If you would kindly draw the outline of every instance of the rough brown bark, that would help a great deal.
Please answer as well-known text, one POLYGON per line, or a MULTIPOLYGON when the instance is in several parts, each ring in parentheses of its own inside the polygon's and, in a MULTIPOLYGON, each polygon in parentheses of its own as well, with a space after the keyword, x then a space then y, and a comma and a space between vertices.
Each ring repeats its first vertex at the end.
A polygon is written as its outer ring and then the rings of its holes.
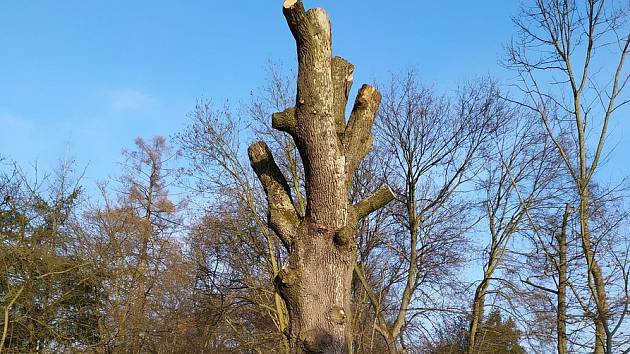
POLYGON ((248 150, 250 161, 265 190, 268 201, 268 222, 287 248, 287 261, 275 280, 275 285, 286 303, 289 316, 288 338, 293 353, 346 353, 351 351, 351 284, 356 255, 354 236, 357 221, 371 212, 387 204, 394 196, 387 186, 353 207, 348 200, 348 187, 355 169, 370 148, 372 123, 380 101, 380 94, 372 87, 364 85, 360 91, 347 126, 344 114, 354 66, 340 57, 332 58, 330 22, 325 10, 317 8, 306 12, 300 0, 286 0, 283 6, 283 13, 297 44, 298 74, 296 107, 272 115, 272 126, 291 135, 298 148, 305 170, 306 209, 303 218, 295 209, 286 180, 275 163, 267 146, 262 142, 253 143, 248 150))

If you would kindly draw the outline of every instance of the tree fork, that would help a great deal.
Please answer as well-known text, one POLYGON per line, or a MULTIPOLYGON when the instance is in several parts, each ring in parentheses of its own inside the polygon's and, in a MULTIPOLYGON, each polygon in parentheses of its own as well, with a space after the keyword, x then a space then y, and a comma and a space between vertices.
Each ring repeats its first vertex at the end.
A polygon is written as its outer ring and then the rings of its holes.
POLYGON ((346 156, 346 169, 348 173, 346 182, 349 186, 352 180, 352 175, 362 160, 367 154, 371 148, 372 142, 371 127, 379 106, 381 98, 380 93, 373 87, 369 85, 363 85, 358 93, 346 128, 344 134, 343 143, 346 156))
POLYGON ((334 111, 335 125, 338 137, 342 139, 346 127, 345 116, 345 111, 349 95, 353 81, 354 66, 346 60, 340 57, 335 57, 332 61, 332 74, 333 89, 334 111))
POLYGON ((349 202, 348 191, 354 172, 371 147, 371 129, 380 101, 380 95, 375 88, 365 85, 360 89, 347 125, 344 117, 354 69, 352 64, 340 57, 332 57, 330 22, 325 10, 317 8, 306 11, 300 0, 286 0, 283 5, 283 14, 296 42, 298 63, 296 106, 272 115, 272 127, 292 135, 303 162, 306 194, 306 209, 303 217, 299 217, 292 200, 288 183, 275 163, 270 150, 262 141, 251 145, 248 152, 252 166, 266 193, 268 204, 268 224, 287 248, 287 260, 273 282, 286 304, 289 316, 288 339, 293 353, 348 353, 351 349, 351 289, 353 272, 356 261, 356 223, 362 218, 385 205, 395 197, 386 185, 373 195, 354 205, 349 202))
POLYGON ((258 142, 251 145, 248 149, 248 154, 252 167, 257 175, 262 184, 266 194, 268 202, 268 222, 270 227, 278 236, 281 240, 284 246, 288 249, 292 243, 296 227, 299 221, 298 217, 291 198, 290 189, 286 180, 273 158, 271 151, 264 142, 258 142))

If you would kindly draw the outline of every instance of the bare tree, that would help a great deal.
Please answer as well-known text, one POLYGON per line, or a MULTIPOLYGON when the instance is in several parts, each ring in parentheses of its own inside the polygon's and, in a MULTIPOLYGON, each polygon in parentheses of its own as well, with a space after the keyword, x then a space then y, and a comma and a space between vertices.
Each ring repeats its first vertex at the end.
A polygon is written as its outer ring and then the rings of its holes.
POLYGON ((459 311, 448 296, 455 292, 457 268, 466 260, 461 245, 466 243, 466 234, 472 225, 471 214, 466 212, 467 204, 458 192, 469 179, 480 151, 501 110, 494 86, 489 81, 463 88, 452 103, 447 97, 437 95, 431 90, 420 86, 413 72, 408 72, 405 76, 394 77, 386 88, 382 108, 379 114, 378 133, 380 138, 379 151, 387 169, 386 178, 396 191, 398 201, 389 208, 389 226, 383 227, 382 246, 372 251, 379 264, 371 269, 357 268, 357 274, 375 311, 375 328, 387 344, 390 352, 395 353, 404 348, 403 334, 417 332, 414 336, 423 335, 430 338, 431 317, 436 314, 459 311))
POLYGON ((492 291, 496 294, 506 285, 499 276, 505 257, 509 255, 513 237, 528 229, 527 216, 530 210, 539 208, 549 202, 548 192, 554 179, 555 164, 557 160, 549 140, 529 113, 505 104, 502 120, 497 129, 490 133, 488 148, 484 152, 484 159, 477 183, 484 196, 480 206, 483 211, 483 221, 489 241, 483 252, 482 263, 482 277, 475 290, 469 324, 468 353, 474 353, 480 345, 478 340, 479 326, 483 322, 486 296, 493 281, 498 281, 498 289, 492 291))
POLYGON ((84 236, 84 246, 101 278, 100 289, 104 295, 101 321, 99 328, 103 350, 126 351, 135 353, 157 350, 174 327, 176 320, 164 322, 160 320, 169 312, 169 302, 176 298, 183 300, 189 298, 184 289, 190 286, 191 278, 188 271, 188 263, 182 260, 183 251, 175 236, 181 225, 180 214, 186 203, 181 197, 177 202, 170 190, 180 171, 171 165, 180 154, 168 145, 165 138, 158 136, 147 142, 140 137, 135 140, 136 149, 123 151, 124 158, 123 172, 111 192, 106 184, 101 184, 102 200, 95 206, 87 210, 81 232, 84 236))
MULTIPOLYGON (((397 299, 381 297, 377 299, 378 307, 371 304, 375 302, 372 292, 384 284, 384 275, 389 269, 391 255, 388 251, 390 243, 389 230, 391 223, 391 217, 386 208, 382 208, 363 218, 358 224, 356 233, 357 245, 357 262, 353 279, 353 324, 354 350, 359 353, 364 352, 374 353, 388 351, 388 346, 383 336, 376 332, 375 326, 378 322, 379 309, 388 307, 397 299)), ((350 197, 353 202, 359 201, 369 196, 381 186, 385 180, 381 154, 376 146, 361 163, 355 174, 350 191, 350 197)))
POLYGON ((33 172, 26 172, 15 165, 0 174, 0 268, 2 272, 0 279, 0 293, 2 310, 0 320, 0 352, 57 352, 75 350, 89 351, 98 341, 98 316, 97 305, 101 299, 96 290, 98 279, 85 254, 78 251, 76 236, 73 229, 81 199, 81 189, 74 164, 66 158, 52 174, 42 174, 35 165, 33 172))
POLYGON ((596 314, 593 318, 595 330, 595 353, 612 353, 614 336, 618 326, 611 326, 610 303, 601 264, 602 256, 596 239, 592 237, 591 213, 593 180, 605 153, 609 125, 615 112, 626 103, 620 96, 630 78, 623 68, 630 46, 630 33, 627 27, 627 5, 619 2, 602 0, 535 0, 524 4, 520 17, 515 20, 520 36, 509 46, 507 64, 519 73, 520 79, 519 87, 524 97, 519 102, 538 114, 541 122, 561 155, 565 169, 570 174, 578 200, 576 211, 579 218, 582 253, 588 269, 588 288, 594 302, 596 314), (565 140, 566 133, 571 138, 565 140))
MULTIPOLYGON (((192 113, 190 125, 177 139, 190 163, 189 176, 192 182, 186 186, 201 198, 196 198, 196 202, 208 201, 208 205, 201 205, 200 215, 191 233, 192 246, 200 252, 193 255, 205 280, 215 284, 214 288, 239 304, 246 311, 259 313, 261 318, 268 318, 274 325, 275 339, 280 345, 275 350, 288 350, 285 334, 288 322, 284 301, 273 287, 273 279, 279 273, 282 256, 278 240, 265 222, 266 205, 262 189, 255 184, 254 177, 242 162, 239 132, 243 127, 227 108, 215 110, 209 102, 199 102, 192 113), (199 230, 211 230, 205 238, 199 230), (222 223, 226 227, 219 231, 218 227, 222 223)), ((264 107, 255 100, 248 112, 258 117, 264 107)), ((244 325, 233 315, 230 322, 244 325)), ((231 329, 237 326, 228 325, 231 329)))

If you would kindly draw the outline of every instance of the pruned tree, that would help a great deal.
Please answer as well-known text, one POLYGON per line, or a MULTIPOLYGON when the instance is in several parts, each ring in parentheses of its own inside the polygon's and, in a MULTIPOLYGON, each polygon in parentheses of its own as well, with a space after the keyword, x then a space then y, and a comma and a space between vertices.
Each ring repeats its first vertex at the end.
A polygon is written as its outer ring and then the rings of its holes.
POLYGON ((317 8, 306 11, 300 0, 286 0, 283 5, 283 12, 297 45, 298 71, 296 106, 272 115, 272 126, 291 135, 298 149, 304 167, 306 202, 305 215, 300 215, 295 207, 286 178, 281 172, 266 144, 262 142, 253 143, 248 150, 250 161, 265 190, 268 203, 268 224, 279 238, 287 253, 287 261, 276 277, 275 285, 287 305, 289 319, 288 338, 293 352, 311 352, 344 353, 349 351, 352 334, 350 330, 352 277, 356 258, 355 230, 357 221, 386 204, 393 198, 391 189, 384 187, 368 198, 354 205, 349 204, 348 191, 355 170, 371 147, 371 127, 381 96, 375 88, 365 84, 359 91, 354 107, 346 124, 345 109, 352 80, 353 65, 340 57, 332 58, 331 31, 328 15, 323 9, 317 8))

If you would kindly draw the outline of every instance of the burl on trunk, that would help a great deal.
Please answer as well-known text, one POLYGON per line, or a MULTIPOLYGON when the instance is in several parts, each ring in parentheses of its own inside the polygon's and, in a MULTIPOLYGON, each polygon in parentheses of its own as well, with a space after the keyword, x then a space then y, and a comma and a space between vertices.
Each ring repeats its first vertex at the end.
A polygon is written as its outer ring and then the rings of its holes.
POLYGON ((353 65, 340 57, 332 58, 330 21, 324 9, 317 8, 306 11, 300 0, 286 0, 283 5, 283 13, 297 44, 298 70, 296 106, 272 115, 273 128, 289 133, 295 142, 303 162, 307 205, 304 218, 296 212, 287 181, 276 164, 269 149, 264 142, 256 142, 249 147, 248 152, 251 163, 266 192, 268 203, 268 223, 278 236, 287 251, 287 263, 275 278, 275 285, 286 304, 289 316, 288 338, 292 352, 325 353, 346 353, 351 351, 352 334, 350 329, 351 303, 351 283, 356 256, 355 229, 358 220, 392 200, 394 195, 386 185, 370 197, 354 205, 349 205, 348 190, 354 172, 371 147, 371 128, 380 100, 380 93, 374 88, 365 84, 360 90, 346 125, 345 109, 352 80, 353 65))

